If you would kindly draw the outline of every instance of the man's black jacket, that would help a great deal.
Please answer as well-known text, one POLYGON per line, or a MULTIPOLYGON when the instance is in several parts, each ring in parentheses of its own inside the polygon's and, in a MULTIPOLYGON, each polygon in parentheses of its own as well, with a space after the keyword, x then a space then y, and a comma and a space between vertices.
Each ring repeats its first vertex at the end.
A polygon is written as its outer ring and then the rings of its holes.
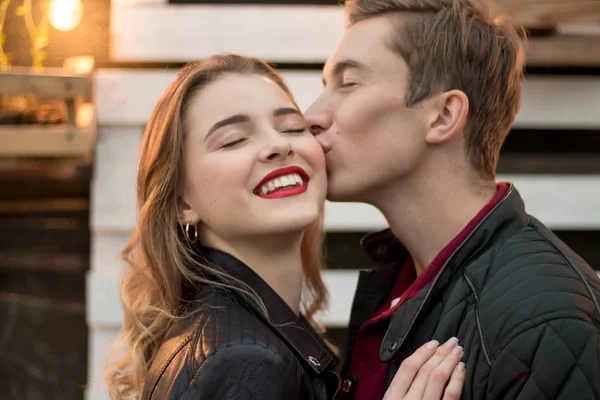
MULTIPOLYGON (((552 399, 583 400, 600 399, 600 280, 593 269, 540 222, 526 213, 521 197, 511 184, 506 196, 485 218, 451 256, 435 279, 414 297, 401 306, 393 317, 380 349, 380 360, 389 362, 386 389, 402 361, 424 343, 432 339, 443 342, 453 336, 458 336, 465 351, 464 360, 468 369, 462 399, 552 399)), ((361 271, 350 323, 350 335, 346 361, 350 360, 358 329, 385 300, 407 255, 406 251, 388 230, 365 238, 362 246, 381 264, 375 270, 361 271)))

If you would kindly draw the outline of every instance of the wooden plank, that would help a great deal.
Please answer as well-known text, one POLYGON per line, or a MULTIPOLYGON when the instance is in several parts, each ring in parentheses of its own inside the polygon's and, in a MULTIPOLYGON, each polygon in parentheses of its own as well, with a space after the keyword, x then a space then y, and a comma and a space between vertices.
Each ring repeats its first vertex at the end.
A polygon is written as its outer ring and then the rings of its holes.
POLYGON ((75 179, 71 180, 55 180, 33 179, 29 180, 23 179, 0 179, 0 202, 5 201, 16 201, 21 202, 25 200, 35 198, 39 199, 70 198, 88 198, 90 195, 90 182, 91 168, 88 167, 86 171, 75 179))
MULTIPOLYGON (((119 280, 120 274, 116 270, 108 274, 103 274, 97 271, 90 272, 87 279, 88 295, 87 311, 89 327, 103 329, 120 327, 123 319, 119 299, 119 280)), ((323 270, 323 277, 324 282, 329 292, 330 298, 329 308, 319 313, 317 319, 327 327, 347 327, 352 304, 358 280, 358 270, 323 270)))
MULTIPOLYGON (((119 280, 120 276, 118 268, 108 273, 103 273, 99 271, 90 271, 87 278, 88 295, 87 312, 88 323, 90 327, 103 329, 117 327, 122 324, 122 314, 119 302, 119 280)), ((324 270, 323 275, 324 282, 331 294, 329 309, 319 315, 319 320, 328 326, 346 326, 359 273, 355 270, 340 270, 332 271, 324 270)))
MULTIPOLYGON (((499 11, 512 13, 519 22, 535 27, 554 25, 558 23, 600 23, 600 6, 597 1, 593 0, 496 0, 499 11)), ((281 5, 300 6, 305 5, 336 6, 340 7, 341 0, 229 0, 225 1, 211 0, 112 0, 113 6, 131 6, 167 4, 210 5, 218 4, 241 5, 281 5)))
MULTIPOLYGON (((330 271, 339 270, 368 269, 373 267, 373 260, 367 255, 359 244, 361 240, 368 232, 364 231, 360 232, 327 232, 325 239, 325 252, 327 256, 325 262, 326 268, 330 271)), ((556 230, 554 233, 564 242, 587 262, 596 270, 600 271, 600 253, 597 249, 597 244, 600 243, 600 230, 589 231, 569 230, 556 230)), ((114 249, 108 253, 117 254, 117 249, 114 249)), ((113 263, 117 261, 114 255, 113 263)))
POLYGON ((568 174, 591 175, 600 175, 600 148, 596 154, 551 154, 517 153, 502 153, 499 160, 497 171, 502 174, 568 174))
MULTIPOLYGON (((0 158, 0 213, 2 213, 4 202, 15 202, 12 208, 25 206, 28 200, 36 199, 54 202, 59 198, 78 199, 85 199, 87 209, 87 199, 90 194, 90 183, 92 175, 92 157, 84 158, 79 157, 75 158, 49 158, 45 159, 39 158, 32 159, 28 158, 0 158)), ((39 206, 35 205, 33 209, 39 206)))
MULTIPOLYGON (((582 77, 564 76, 528 76, 523 87, 523 103, 514 123, 515 128, 556 129, 600 129, 600 114, 597 109, 600 102, 600 78, 589 76, 582 77)), ((98 119, 100 126, 127 126, 140 127, 146 124, 151 111, 162 92, 175 78, 176 70, 148 70, 100 69, 96 77, 98 119)), ((323 88, 320 71, 287 71, 282 73, 302 111, 306 109, 320 94, 323 88)))
POLYGON ((333 52, 345 30, 345 20, 343 8, 338 6, 242 6, 222 5, 180 6, 165 4, 128 6, 111 4, 111 58, 116 61, 186 61, 204 58, 215 53, 236 52, 253 55, 273 61, 322 62, 333 52))
POLYGON ((86 198, 55 198, 51 199, 47 199, 27 200, 21 199, 17 201, 0 201, 0 215, 4 214, 25 213, 46 212, 65 211, 63 212, 85 211, 89 209, 89 200, 86 198))
MULTIPOLYGON (((584 175, 516 174, 508 175, 502 174, 497 177, 498 181, 509 181, 514 183, 525 201, 528 211, 553 229, 596 230, 600 229, 600 175, 584 175)), ((108 164, 96 164, 96 171, 106 176, 94 184, 93 192, 93 207, 91 211, 91 227, 98 232, 130 233, 136 225, 137 209, 135 202, 135 180, 130 176, 131 172, 126 170, 120 171, 108 164)), ((387 227, 387 223, 380 212, 372 206, 359 203, 341 203, 327 202, 325 206, 325 230, 338 232, 373 231, 387 227)))
POLYGON ((0 127, 0 156, 9 157, 31 157, 35 156, 48 157, 67 157, 88 155, 91 150, 91 143, 92 131, 88 129, 84 129, 73 127, 66 125, 58 126, 42 126, 30 127, 28 126, 9 128, 0 127))
POLYGON ((78 169, 82 166, 78 160, 66 159, 39 159, 17 158, 0 158, 0 181, 18 178, 22 180, 72 180, 77 179, 79 173, 78 169))
POLYGON ((555 35, 546 37, 535 37, 530 39, 527 51, 527 64, 539 66, 579 66, 600 67, 600 35, 596 36, 572 35, 555 35))
POLYGON ((497 0, 499 10, 512 15, 519 23, 524 25, 529 28, 544 28, 553 27, 559 24, 600 24, 600 2, 594 0, 497 0))
MULTIPOLYGON (((542 28, 553 27, 559 24, 600 24, 600 3, 596 0, 496 0, 497 7, 500 12, 511 15, 517 22, 531 28, 542 28)), ((344 12, 339 0, 230 0, 226 1, 210 0, 179 0, 175 1, 163 0, 112 0, 112 7, 122 7, 161 6, 184 4, 197 7, 214 5, 219 4, 223 5, 244 6, 250 5, 268 7, 276 6, 299 7, 310 5, 316 5, 325 8, 338 8, 344 12)))
POLYGON ((103 230, 109 232, 123 232, 128 233, 136 223, 137 211, 136 181, 137 177, 138 158, 143 128, 140 126, 131 128, 102 129, 97 145, 94 169, 94 178, 92 182, 90 199, 92 206, 90 210, 90 224, 96 231, 103 230))
MULTIPOLYGON (((111 55, 115 61, 134 62, 183 62, 205 58, 215 53, 234 52, 253 55, 275 62, 295 62, 317 63, 324 62, 332 53, 345 31, 345 18, 343 8, 339 6, 314 6, 201 5, 170 5, 154 1, 150 3, 125 4, 117 2, 113 4, 111 29, 112 43, 111 55)), ((515 13, 532 28, 554 27, 557 23, 600 24, 600 1, 548 2, 529 0, 530 8, 526 7, 516 0, 506 0, 501 7, 515 9, 515 13)), ((598 66, 600 55, 598 48, 599 34, 594 37, 576 36, 561 39, 531 37, 528 52, 528 64, 532 66, 563 65, 598 66)))
MULTIPOLYGON (((513 182, 523 198, 528 212, 536 217, 552 229, 573 230, 600 230, 600 175, 581 175, 503 174, 496 177, 499 182, 506 181, 513 182)), ((358 231, 374 231, 388 227, 387 223, 379 211, 370 205, 358 203, 341 203, 327 202, 325 208, 325 231, 347 232, 358 231)))

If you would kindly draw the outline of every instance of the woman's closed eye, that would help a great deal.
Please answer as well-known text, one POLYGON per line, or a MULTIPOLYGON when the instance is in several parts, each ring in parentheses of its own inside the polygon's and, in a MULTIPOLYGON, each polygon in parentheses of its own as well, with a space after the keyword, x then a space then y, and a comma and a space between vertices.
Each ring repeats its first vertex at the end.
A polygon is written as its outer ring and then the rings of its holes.
POLYGON ((306 127, 300 127, 302 128, 298 128, 288 129, 282 132, 285 133, 292 133, 290 134, 299 133, 303 133, 308 130, 307 129, 306 127))
MULTIPOLYGON (((234 148, 240 145, 249 139, 247 138, 249 137, 241 137, 227 141, 219 147, 221 148, 219 149, 225 149, 234 148)), ((292 128, 282 131, 282 133, 291 134, 302 134, 307 131, 307 127, 301 127, 297 128, 292 128)))
POLYGON ((245 137, 242 137, 237 139, 229 141, 223 144, 220 148, 223 149, 232 148, 244 142, 249 138, 245 137))

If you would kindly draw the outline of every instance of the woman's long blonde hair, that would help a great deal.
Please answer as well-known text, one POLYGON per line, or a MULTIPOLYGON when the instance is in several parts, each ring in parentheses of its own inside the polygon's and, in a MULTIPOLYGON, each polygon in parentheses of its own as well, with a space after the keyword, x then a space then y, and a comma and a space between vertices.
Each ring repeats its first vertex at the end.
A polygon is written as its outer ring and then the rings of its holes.
MULTIPOLYGON (((199 262, 192 255, 192 248, 177 223, 177 199, 183 176, 184 123, 187 107, 195 94, 224 74, 257 74, 269 78, 292 98, 290 91, 275 70, 259 59, 230 54, 215 56, 202 62, 189 64, 180 71, 176 79, 165 91, 154 108, 143 137, 137 182, 139 213, 137 226, 130 241, 122 253, 125 264, 121 286, 121 300, 124 313, 124 324, 105 366, 107 386, 113 399, 139 398, 150 366, 167 331, 175 319, 181 318, 184 299, 182 288, 185 284, 205 284, 223 286, 241 293, 252 301, 263 304, 252 289, 232 277, 199 262)), ((301 249, 305 279, 302 306, 304 316, 313 324, 312 316, 326 304, 327 294, 320 272, 322 261, 322 213, 319 221, 308 229, 303 238, 301 249)))

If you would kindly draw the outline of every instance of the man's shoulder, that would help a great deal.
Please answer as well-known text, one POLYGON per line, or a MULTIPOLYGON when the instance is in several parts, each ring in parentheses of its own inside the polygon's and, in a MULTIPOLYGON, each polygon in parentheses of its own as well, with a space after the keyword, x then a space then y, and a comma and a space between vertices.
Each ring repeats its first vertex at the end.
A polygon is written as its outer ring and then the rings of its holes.
POLYGON ((544 293, 558 286, 564 288, 568 291, 588 290, 586 282, 599 289, 600 279, 592 267, 552 232, 532 216, 530 222, 520 230, 504 241, 489 249, 468 267, 467 271, 477 277, 482 287, 482 291, 492 290, 497 286, 511 288, 518 286, 530 295, 531 291, 544 293), (569 285, 569 279, 581 282, 581 284, 569 285), (534 280, 534 285, 529 281, 534 280))
POLYGON ((577 319, 589 322, 600 330, 600 279, 594 270, 580 257, 541 223, 532 217, 530 223, 516 234, 509 238, 500 246, 489 251, 471 268, 466 271, 472 275, 477 296, 477 305, 483 330, 489 342, 499 344, 508 341, 529 326, 543 324, 556 319, 577 319))

